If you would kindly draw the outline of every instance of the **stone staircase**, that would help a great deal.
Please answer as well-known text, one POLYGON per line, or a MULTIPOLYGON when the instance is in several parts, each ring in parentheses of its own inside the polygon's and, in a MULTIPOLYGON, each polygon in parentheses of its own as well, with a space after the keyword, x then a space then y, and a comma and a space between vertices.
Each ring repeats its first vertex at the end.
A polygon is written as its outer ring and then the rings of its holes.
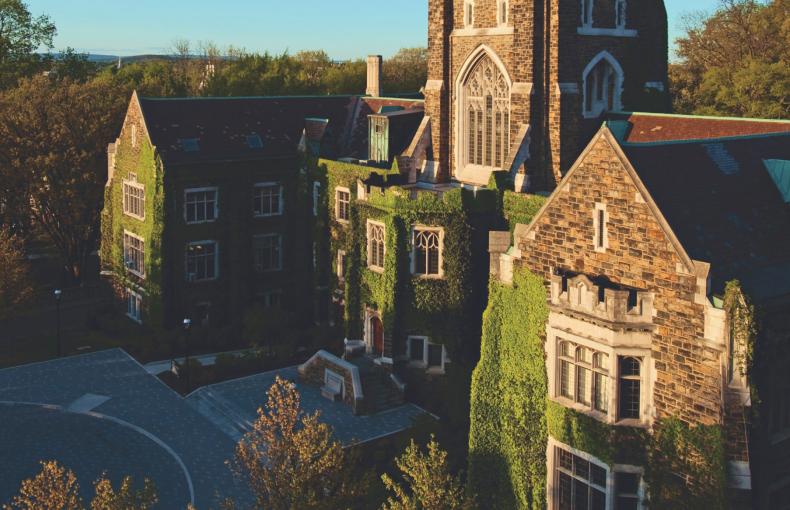
POLYGON ((252 429, 252 423, 236 406, 226 399, 207 388, 203 388, 190 396, 187 401, 192 407, 214 424, 235 441, 237 441, 247 432, 252 429))
POLYGON ((359 357, 348 361, 354 364, 358 368, 364 396, 364 404, 365 414, 374 414, 397 407, 404 404, 404 397, 403 393, 392 380, 390 376, 390 372, 384 368, 375 364, 370 358, 364 357, 359 357))

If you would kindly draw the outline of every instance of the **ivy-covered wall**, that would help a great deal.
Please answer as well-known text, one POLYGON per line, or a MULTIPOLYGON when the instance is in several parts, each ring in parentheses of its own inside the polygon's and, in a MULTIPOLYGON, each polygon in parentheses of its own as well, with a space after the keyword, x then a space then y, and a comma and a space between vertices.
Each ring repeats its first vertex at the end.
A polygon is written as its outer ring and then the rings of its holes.
POLYGON ((719 425, 691 427, 676 418, 665 418, 655 423, 651 434, 646 429, 608 425, 549 400, 544 350, 545 326, 548 316, 546 289, 543 280, 522 267, 515 271, 512 286, 492 280, 489 291, 489 304, 484 316, 480 362, 474 370, 471 393, 471 421, 469 443, 469 487, 491 509, 543 509, 546 505, 548 437, 594 456, 608 465, 626 464, 645 468, 644 480, 649 488, 650 509, 698 508, 726 508, 724 442, 722 429, 719 425))
POLYGON ((115 173, 112 180, 105 189, 104 207, 102 213, 101 236, 101 250, 102 270, 114 272, 115 284, 120 288, 143 288, 144 304, 142 316, 145 323, 161 323, 163 319, 163 286, 162 241, 166 224, 164 202, 164 178, 161 162, 147 138, 140 137, 137 147, 133 147, 127 137, 122 136, 115 157, 115 173), (145 239, 145 280, 128 273, 125 266, 123 247, 123 237, 125 229, 145 239), (145 220, 139 220, 123 213, 123 180, 129 180, 130 173, 136 174, 136 182, 145 186, 145 220))

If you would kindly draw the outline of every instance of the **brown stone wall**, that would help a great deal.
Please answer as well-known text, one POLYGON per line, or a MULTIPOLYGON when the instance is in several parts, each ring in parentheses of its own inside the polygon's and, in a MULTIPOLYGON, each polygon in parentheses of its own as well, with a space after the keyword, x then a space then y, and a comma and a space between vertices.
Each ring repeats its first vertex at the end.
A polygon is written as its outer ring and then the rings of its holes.
POLYGON ((344 403, 353 407, 355 397, 354 392, 353 381, 351 373, 348 369, 339 366, 321 357, 318 357, 308 364, 301 376, 303 380, 312 385, 320 387, 324 385, 325 370, 328 369, 344 377, 345 384, 344 399, 344 403))
POLYGON ((700 339, 704 338, 704 313, 702 305, 695 304, 696 278, 687 269, 645 201, 637 199, 637 188, 608 139, 601 137, 596 142, 568 183, 556 194, 545 213, 538 220, 534 240, 522 238, 515 240, 523 254, 522 263, 548 280, 549 274, 559 269, 581 273, 591 276, 605 276, 615 283, 655 293, 654 336, 652 353, 657 373, 654 389, 653 402, 659 418, 674 415, 692 424, 720 424, 722 414, 719 352, 705 347, 700 339), (593 213, 596 203, 604 203, 609 216, 608 229, 609 246, 604 254, 594 251, 593 213))
MULTIPOLYGON (((503 33, 497 25, 495 0, 476 0, 475 5, 475 21, 473 29, 464 27, 464 0, 430 0, 429 5, 429 80, 441 80, 443 91, 429 90, 426 96, 426 109, 432 120, 434 156, 446 177, 455 173, 455 101, 458 96, 455 86, 459 73, 472 52, 485 43, 503 63, 513 83, 531 84, 532 95, 516 91, 512 97, 511 139, 515 139, 520 126, 528 122, 532 127, 531 160, 527 166, 544 188, 552 189, 567 170, 600 125, 601 119, 583 119, 581 97, 568 99, 558 96, 560 83, 576 83, 581 93, 585 66, 600 52, 606 50, 618 60, 625 72, 624 104, 628 109, 639 110, 645 82, 667 82, 667 37, 666 14, 662 0, 631 1, 627 13, 627 28, 637 30, 638 37, 579 35, 581 2, 550 0, 510 0, 509 32, 503 33)), ((613 12, 596 9, 598 19, 610 29, 613 24, 613 12)))

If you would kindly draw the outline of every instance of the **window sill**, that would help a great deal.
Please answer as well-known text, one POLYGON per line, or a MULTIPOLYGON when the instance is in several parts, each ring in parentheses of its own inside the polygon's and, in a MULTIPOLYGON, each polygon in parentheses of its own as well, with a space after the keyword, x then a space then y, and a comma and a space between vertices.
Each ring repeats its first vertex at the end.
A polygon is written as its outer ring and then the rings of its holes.
POLYGON ((283 213, 273 213, 271 214, 254 214, 254 218, 258 219, 280 217, 284 215, 283 213))
POLYGON ((436 275, 428 274, 420 274, 412 272, 412 276, 415 278, 423 280, 443 280, 445 275, 441 274, 436 275))
POLYGON ((350 220, 346 220, 338 218, 335 218, 336 223, 337 223, 343 226, 346 226, 350 224, 350 220))
POLYGON ((370 265, 366 267, 371 271, 378 274, 382 274, 386 271, 385 270, 383 267, 374 266, 370 266, 370 265))
POLYGON ((186 281, 187 284, 199 284, 210 283, 218 281, 220 279, 217 277, 213 277, 215 278, 197 279, 191 281, 187 280, 186 281))
POLYGON ((136 317, 128 313, 126 315, 129 319, 138 324, 141 325, 143 324, 142 319, 136 317))
POLYGON ((145 274, 137 271, 133 270, 127 268, 127 272, 132 275, 142 280, 145 280, 146 278, 145 274))
POLYGON ((487 28, 476 28, 472 24, 461 29, 452 30, 451 37, 485 36, 505 36, 514 34, 514 27, 505 25, 487 28))
POLYGON ((586 405, 582 404, 561 396, 554 396, 551 400, 565 407, 586 415, 604 423, 609 423, 613 423, 608 414, 593 409, 586 405))
POLYGON ((186 226, 187 225, 199 225, 215 223, 217 222, 217 218, 212 220, 196 221, 185 221, 186 226))
POLYGON ((145 217, 143 216, 139 216, 126 212, 124 212, 124 216, 132 218, 139 221, 145 221, 145 217))
POLYGON ((638 31, 634 29, 627 29, 623 27, 615 28, 597 28, 589 26, 578 27, 577 32, 579 35, 592 36, 601 36, 624 37, 634 38, 638 36, 638 31))
POLYGON ((426 373, 429 375, 445 375, 445 371, 444 368, 440 367, 432 367, 426 369, 426 373))

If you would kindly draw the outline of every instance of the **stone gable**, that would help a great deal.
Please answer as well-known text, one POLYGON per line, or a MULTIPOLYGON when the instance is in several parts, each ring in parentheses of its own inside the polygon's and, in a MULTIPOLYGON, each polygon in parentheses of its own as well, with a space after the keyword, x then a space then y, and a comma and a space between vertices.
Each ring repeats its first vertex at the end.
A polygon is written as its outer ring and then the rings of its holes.
POLYGON ((675 415, 690 423, 713 424, 721 421, 721 382, 719 352, 704 343, 704 306, 695 302, 697 279, 688 268, 687 257, 676 248, 671 235, 651 208, 649 199, 628 171, 627 164, 608 131, 602 130, 528 230, 523 228, 517 229, 516 244, 523 254, 522 263, 548 280, 553 271, 561 270, 585 274, 592 277, 604 276, 616 284, 655 293, 652 355, 656 369, 653 402, 658 418, 675 415), (604 205, 608 219, 606 251, 596 251, 594 221, 596 204, 604 205))

